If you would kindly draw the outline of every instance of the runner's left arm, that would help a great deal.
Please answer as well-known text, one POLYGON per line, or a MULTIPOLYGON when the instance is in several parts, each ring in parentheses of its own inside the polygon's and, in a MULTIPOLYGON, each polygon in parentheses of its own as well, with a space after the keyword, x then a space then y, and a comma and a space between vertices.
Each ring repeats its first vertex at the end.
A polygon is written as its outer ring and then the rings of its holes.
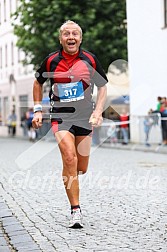
POLYGON ((92 114, 89 121, 92 125, 93 127, 97 127, 100 126, 103 120, 102 115, 107 95, 107 89, 106 85, 108 81, 107 77, 100 63, 96 57, 95 55, 94 57, 96 64, 96 69, 94 73, 93 80, 98 89, 96 103, 95 109, 92 114))
POLYGON ((99 127, 101 124, 103 120, 102 116, 103 110, 107 95, 107 89, 105 84, 104 86, 100 87, 98 87, 98 91, 97 95, 96 104, 95 110, 93 112, 89 120, 89 121, 92 125, 94 127, 99 127))

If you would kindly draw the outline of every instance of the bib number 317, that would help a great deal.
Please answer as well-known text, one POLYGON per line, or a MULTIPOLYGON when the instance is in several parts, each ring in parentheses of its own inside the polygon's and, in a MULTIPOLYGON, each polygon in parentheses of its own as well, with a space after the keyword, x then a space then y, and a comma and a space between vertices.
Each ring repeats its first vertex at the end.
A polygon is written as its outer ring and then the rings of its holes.
POLYGON ((67 97, 72 96, 76 96, 77 92, 77 90, 75 87, 74 89, 64 90, 64 95, 67 97))
POLYGON ((76 101, 84 99, 84 92, 83 85, 82 81, 78 81, 80 82, 67 83, 63 83, 56 85, 58 86, 58 90, 60 101, 61 102, 67 102, 76 101))

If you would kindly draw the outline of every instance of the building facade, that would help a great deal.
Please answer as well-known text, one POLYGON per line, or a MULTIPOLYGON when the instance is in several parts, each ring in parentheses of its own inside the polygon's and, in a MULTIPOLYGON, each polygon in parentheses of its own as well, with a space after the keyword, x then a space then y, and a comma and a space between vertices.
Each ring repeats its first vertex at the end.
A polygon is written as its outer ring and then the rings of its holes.
POLYGON ((129 73, 130 83, 130 101, 131 129, 131 139, 134 143, 139 141, 139 133, 138 120, 139 116, 146 115, 151 108, 156 110, 157 101, 157 97, 160 96, 164 97, 167 96, 167 69, 166 65, 167 55, 167 0, 127 0, 127 8, 128 52, 129 73))
POLYGON ((19 3, 19 0, 0 0, 0 109, 1 121, 0 134, 4 135, 8 133, 5 125, 7 124, 7 119, 12 110, 15 110, 17 117, 17 135, 21 134, 20 121, 24 113, 27 109, 33 105, 32 98, 32 85, 34 77, 33 65, 23 66, 22 62, 25 58, 25 54, 16 46, 17 39, 13 32, 13 28, 11 24, 11 15, 16 9, 19 3))

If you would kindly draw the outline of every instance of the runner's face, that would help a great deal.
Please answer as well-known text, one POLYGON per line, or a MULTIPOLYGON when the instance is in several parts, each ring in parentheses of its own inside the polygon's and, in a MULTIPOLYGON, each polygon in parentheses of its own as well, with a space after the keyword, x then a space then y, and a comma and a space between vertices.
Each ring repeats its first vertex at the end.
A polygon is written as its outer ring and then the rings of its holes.
POLYGON ((80 30, 78 26, 74 24, 67 24, 69 25, 65 25, 60 36, 60 42, 65 52, 72 55, 78 52, 79 48, 80 45, 82 40, 81 35, 81 34, 80 30))

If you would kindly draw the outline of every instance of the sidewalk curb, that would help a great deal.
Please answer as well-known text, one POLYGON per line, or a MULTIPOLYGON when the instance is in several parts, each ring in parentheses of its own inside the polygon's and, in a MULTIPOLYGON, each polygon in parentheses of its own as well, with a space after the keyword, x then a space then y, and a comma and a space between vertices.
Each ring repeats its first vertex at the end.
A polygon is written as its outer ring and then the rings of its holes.
POLYGON ((167 154, 167 146, 159 145, 153 145, 149 147, 146 146, 141 144, 129 143, 128 145, 124 145, 120 144, 112 145, 108 143, 104 143, 99 146, 102 148, 108 148, 120 150, 137 151, 147 152, 151 153, 166 154, 167 154))
MULTIPOLYGON (((145 144, 133 143, 130 142, 130 143, 126 145, 122 145, 122 143, 118 143, 114 145, 112 145, 109 143, 101 142, 103 143, 99 143, 101 144, 95 146, 96 147, 105 148, 115 149, 120 150, 137 151, 147 152, 154 153, 163 154, 167 154, 167 146, 155 144, 153 144, 149 147, 144 145, 145 144)), ((29 142, 29 139, 21 136, 11 137, 0 136, 0 139, 12 139, 10 140, 15 139, 23 141, 25 141, 29 142)), ((37 139, 34 143, 38 142, 39 140, 50 142, 55 142, 57 141, 53 138, 45 139, 45 137, 44 137, 40 139, 37 139)), ((92 144, 92 147, 94 147, 94 146, 92 144)))

